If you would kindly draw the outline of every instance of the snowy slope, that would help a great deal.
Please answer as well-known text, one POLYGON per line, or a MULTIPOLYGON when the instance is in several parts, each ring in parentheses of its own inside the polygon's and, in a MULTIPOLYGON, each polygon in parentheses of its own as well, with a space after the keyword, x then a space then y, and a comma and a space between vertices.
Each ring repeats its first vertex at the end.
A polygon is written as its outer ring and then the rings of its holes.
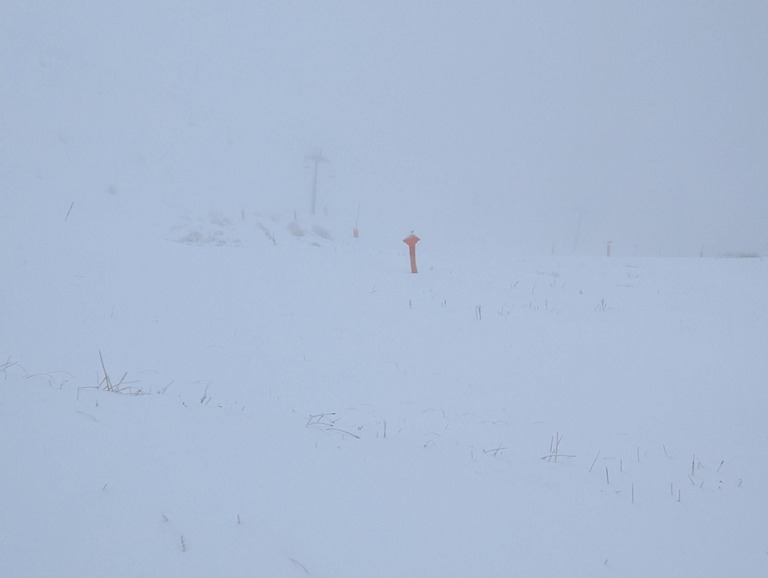
POLYGON ((420 274, 409 274, 405 232, 353 239, 350 223, 290 214, 261 214, 253 209, 187 212, 171 205, 134 203, 119 194, 107 194, 33 215, 20 205, 3 215, 3 304, 0 321, 0 575, 7 576, 509 576, 605 576, 760 575, 768 570, 768 545, 764 533, 768 460, 764 457, 767 365, 762 340, 768 324, 767 270, 763 259, 507 258, 502 247, 439 247, 426 235, 417 247, 420 274), (106 392, 105 367, 114 390, 106 392))
POLYGON ((0 577, 269 576, 760 576, 768 573, 765 351, 768 270, 764 259, 712 259, 724 253, 766 253, 766 6, 645 2, 634 5, 467 2, 279 2, 26 2, 0 2, 0 577), (317 217, 306 215, 314 174, 306 156, 319 149, 331 161, 320 166, 317 217), (404 236, 418 233, 419 275, 410 275, 404 236))

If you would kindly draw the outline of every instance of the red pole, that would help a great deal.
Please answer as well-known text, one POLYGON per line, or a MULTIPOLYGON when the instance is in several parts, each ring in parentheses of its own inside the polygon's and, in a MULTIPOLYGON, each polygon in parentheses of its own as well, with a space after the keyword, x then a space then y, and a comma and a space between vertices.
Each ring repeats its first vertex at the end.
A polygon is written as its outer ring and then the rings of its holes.
POLYGON ((417 270, 415 254, 415 249, 416 243, 421 239, 412 233, 403 240, 409 247, 409 251, 411 268, 411 273, 415 274, 415 273, 419 272, 417 270))

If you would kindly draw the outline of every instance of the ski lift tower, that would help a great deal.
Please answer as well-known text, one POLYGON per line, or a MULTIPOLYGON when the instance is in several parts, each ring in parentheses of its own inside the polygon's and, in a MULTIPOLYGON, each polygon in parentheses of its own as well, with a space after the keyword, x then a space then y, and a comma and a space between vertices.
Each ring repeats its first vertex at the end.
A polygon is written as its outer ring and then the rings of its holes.
POLYGON ((322 151, 316 150, 312 155, 308 155, 306 159, 314 163, 313 172, 312 194, 311 199, 311 214, 316 215, 316 201, 318 177, 318 167, 320 163, 326 163, 330 161, 324 157, 323 158, 322 151))

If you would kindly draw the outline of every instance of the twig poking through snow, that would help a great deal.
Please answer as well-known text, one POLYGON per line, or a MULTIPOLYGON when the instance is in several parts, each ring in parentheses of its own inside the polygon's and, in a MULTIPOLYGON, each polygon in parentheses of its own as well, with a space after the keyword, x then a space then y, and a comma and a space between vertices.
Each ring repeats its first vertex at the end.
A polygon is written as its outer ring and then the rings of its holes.
POLYGON ((327 431, 334 431, 351 436, 357 439, 361 439, 358 435, 342 429, 335 427, 335 424, 339 419, 326 419, 330 416, 334 416, 336 413, 321 413, 323 414, 310 415, 305 427, 318 426, 327 431))
POLYGON ((593 461, 589 469, 590 474, 600 454, 600 452, 599 450, 593 461))
POLYGON ((559 446, 563 438, 563 435, 559 435, 559 431, 554 438, 551 438, 550 445, 550 453, 546 455, 541 458, 543 460, 552 461, 553 459, 556 464, 558 457, 575 458, 575 455, 571 455, 563 454, 559 453, 559 446))
POLYGON ((290 561, 302 569, 305 573, 309 575, 310 573, 306 567, 300 562, 297 560, 293 558, 289 558, 290 561))
POLYGON ((107 372, 101 351, 99 349, 99 356, 104 376, 99 383, 98 387, 103 387, 103 389, 110 392, 137 395, 145 394, 142 389, 133 387, 129 384, 137 382, 125 382, 127 375, 127 371, 123 374, 118 383, 113 383, 107 372))
POLYGON ((492 453, 495 458, 498 454, 498 453, 508 448, 504 447, 500 444, 497 448, 491 449, 489 450, 483 449, 483 453, 486 454, 492 453))

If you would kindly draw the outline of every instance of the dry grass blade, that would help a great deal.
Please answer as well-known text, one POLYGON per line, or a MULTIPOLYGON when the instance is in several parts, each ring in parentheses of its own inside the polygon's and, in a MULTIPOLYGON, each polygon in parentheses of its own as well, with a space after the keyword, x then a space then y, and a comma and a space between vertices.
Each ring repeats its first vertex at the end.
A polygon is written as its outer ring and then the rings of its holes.
POLYGON ((99 350, 99 356, 104 376, 99 383, 99 388, 103 387, 104 390, 116 393, 122 393, 134 395, 139 395, 144 393, 140 388, 136 388, 129 384, 134 382, 126 382, 127 372, 125 372, 117 383, 113 383, 106 369, 101 350, 99 350))

